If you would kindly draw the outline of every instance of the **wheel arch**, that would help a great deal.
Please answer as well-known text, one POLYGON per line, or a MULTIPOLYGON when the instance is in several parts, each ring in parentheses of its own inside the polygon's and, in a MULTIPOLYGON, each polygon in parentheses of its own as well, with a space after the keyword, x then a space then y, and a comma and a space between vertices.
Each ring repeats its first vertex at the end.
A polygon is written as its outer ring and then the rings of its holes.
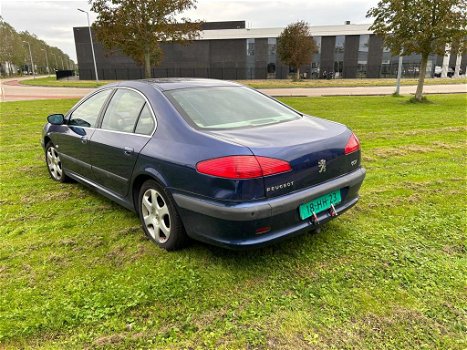
POLYGON ((167 183, 164 178, 160 173, 153 169, 145 169, 145 172, 139 174, 134 177, 131 187, 131 196, 133 204, 135 211, 138 211, 138 197, 141 186, 148 180, 153 180, 155 181, 165 188, 167 188, 167 183))
POLYGON ((51 143, 51 138, 49 136, 45 136, 44 139, 44 148, 50 141, 51 143))

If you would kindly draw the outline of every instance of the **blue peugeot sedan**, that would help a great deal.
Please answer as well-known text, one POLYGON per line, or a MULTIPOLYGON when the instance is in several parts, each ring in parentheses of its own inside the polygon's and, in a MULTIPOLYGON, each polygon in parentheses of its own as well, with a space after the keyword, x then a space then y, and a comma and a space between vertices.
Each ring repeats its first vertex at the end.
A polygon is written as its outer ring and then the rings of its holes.
POLYGON ((62 182, 72 179, 89 186, 105 196, 138 214, 145 234, 163 249, 174 250, 183 247, 189 238, 224 247, 236 249, 261 246, 316 229, 322 224, 336 217, 356 204, 365 172, 361 165, 360 145, 356 136, 344 125, 303 114, 257 91, 232 82, 202 79, 160 79, 122 82, 106 85, 82 99, 66 114, 51 114, 42 132, 42 141, 48 170, 52 179, 62 182))

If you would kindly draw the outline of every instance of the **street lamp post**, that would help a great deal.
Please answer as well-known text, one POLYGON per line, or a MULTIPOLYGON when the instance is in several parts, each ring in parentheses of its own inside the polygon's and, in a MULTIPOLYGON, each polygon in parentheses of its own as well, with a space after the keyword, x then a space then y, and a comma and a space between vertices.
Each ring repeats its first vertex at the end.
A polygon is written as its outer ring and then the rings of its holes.
POLYGON ((400 88, 402 72, 403 62, 403 60, 402 51, 399 56, 398 67, 397 79, 395 95, 399 95, 400 93, 400 88))
POLYGON ((33 77, 35 80, 35 75, 34 66, 31 50, 31 48, 29 42, 25 41, 22 42, 28 44, 29 52, 30 56, 31 66, 33 77))
POLYGON ((46 62, 47 70, 47 74, 50 74, 49 64, 48 59, 47 50, 45 49, 40 49, 45 52, 46 62))
POLYGON ((90 39, 91 47, 95 72, 96 82, 98 82, 99 81, 98 76, 98 74, 96 62, 94 48, 92 37, 90 20, 89 16, 89 12, 85 11, 81 9, 77 9, 77 10, 86 14, 87 18, 89 34, 90 39))

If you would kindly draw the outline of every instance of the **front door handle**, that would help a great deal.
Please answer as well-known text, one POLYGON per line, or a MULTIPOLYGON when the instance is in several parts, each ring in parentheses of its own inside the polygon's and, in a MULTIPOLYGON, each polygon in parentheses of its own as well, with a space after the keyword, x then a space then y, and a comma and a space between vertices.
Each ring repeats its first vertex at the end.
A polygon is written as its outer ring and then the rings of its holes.
POLYGON ((129 155, 133 154, 134 150, 133 148, 129 147, 125 147, 124 149, 124 153, 125 155, 129 155))
POLYGON ((86 136, 83 136, 79 139, 81 139, 81 143, 84 144, 86 144, 88 142, 88 138, 87 140, 86 136))

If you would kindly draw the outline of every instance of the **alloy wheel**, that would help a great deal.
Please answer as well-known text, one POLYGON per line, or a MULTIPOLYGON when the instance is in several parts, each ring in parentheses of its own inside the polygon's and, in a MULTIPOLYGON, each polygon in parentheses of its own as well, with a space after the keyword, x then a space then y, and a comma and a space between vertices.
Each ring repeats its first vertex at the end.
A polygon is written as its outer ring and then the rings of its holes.
POLYGON ((59 181, 62 179, 63 173, 61 161, 57 151, 53 146, 50 146, 47 150, 46 159, 47 157, 47 164, 51 175, 55 180, 59 181))
POLYGON ((147 189, 142 196, 141 207, 144 224, 147 230, 151 236, 157 243, 162 244, 166 243, 170 237, 171 229, 171 220, 168 206, 163 196, 155 189, 147 189))

